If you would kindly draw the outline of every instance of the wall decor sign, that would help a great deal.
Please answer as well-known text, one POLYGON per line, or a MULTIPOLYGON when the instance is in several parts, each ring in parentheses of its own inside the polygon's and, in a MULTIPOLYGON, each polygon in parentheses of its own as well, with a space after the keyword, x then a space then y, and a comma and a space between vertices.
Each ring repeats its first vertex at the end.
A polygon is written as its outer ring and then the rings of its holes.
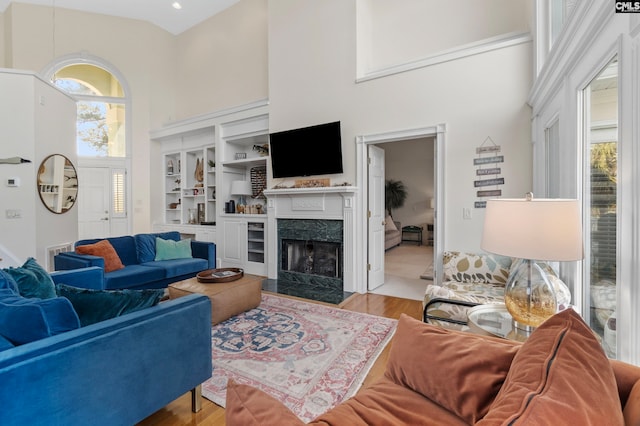
POLYGON ((494 178, 492 179, 480 180, 474 181, 474 186, 477 187, 487 186, 500 185, 504 184, 504 178, 494 178))
POLYGON ((492 163, 501 163, 505 160, 503 156, 493 156, 495 157, 490 157, 478 158, 474 159, 474 165, 480 165, 492 163))
POLYGON ((498 189, 496 190, 483 190, 477 191, 477 196, 480 197, 494 197, 501 196, 502 194, 502 190, 498 189))
POLYGON ((489 175, 497 175, 501 173, 501 168, 480 168, 476 170, 476 175, 480 176, 489 175))
MULTIPOLYGON (((473 159, 473 163, 476 167, 476 176, 481 177, 473 182, 475 188, 495 187, 495 189, 484 189, 476 191, 477 198, 498 197, 502 195, 502 190, 497 187, 505 184, 505 179, 499 176, 501 173, 501 167, 496 167, 497 163, 504 163, 504 155, 498 155, 501 151, 501 146, 496 144, 489 135, 480 146, 475 149, 477 157, 473 159)), ((474 202, 474 208, 486 208, 486 201, 480 200, 474 202)))

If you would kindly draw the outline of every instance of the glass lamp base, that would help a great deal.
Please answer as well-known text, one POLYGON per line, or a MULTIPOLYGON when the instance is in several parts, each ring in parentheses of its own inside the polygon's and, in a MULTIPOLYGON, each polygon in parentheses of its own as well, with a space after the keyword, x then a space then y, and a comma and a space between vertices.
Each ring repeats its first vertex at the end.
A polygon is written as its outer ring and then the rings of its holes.
POLYGON ((537 327, 544 321, 557 312, 557 302, 554 290, 543 269, 532 260, 522 260, 514 267, 516 268, 510 276, 505 288, 505 305, 519 328, 524 330, 524 327, 537 327))

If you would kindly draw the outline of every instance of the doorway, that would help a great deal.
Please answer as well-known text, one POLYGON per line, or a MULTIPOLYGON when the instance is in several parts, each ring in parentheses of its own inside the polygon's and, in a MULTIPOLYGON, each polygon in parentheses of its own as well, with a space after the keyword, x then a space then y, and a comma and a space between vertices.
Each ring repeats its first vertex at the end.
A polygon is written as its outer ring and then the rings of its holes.
MULTIPOLYGON (((374 293, 418 300, 423 299, 427 281, 420 277, 425 275, 425 271, 433 266, 433 254, 431 233, 434 221, 432 200, 434 196, 434 137, 426 137, 371 145, 370 150, 375 148, 384 150, 384 175, 381 181, 390 183, 384 187, 385 228, 390 230, 385 233, 384 250, 384 273, 380 285, 373 289, 371 280, 369 290, 374 293), (399 187, 403 188, 406 197, 401 205, 393 206, 386 192, 399 187)), ((369 198, 370 206, 373 200, 369 198)), ((371 178, 369 184, 371 189, 371 178)))
MULTIPOLYGON (((385 256, 378 256, 380 249, 379 244, 376 240, 376 228, 377 222, 371 223, 371 217, 378 219, 375 213, 371 209, 379 208, 376 198, 384 197, 384 193, 376 195, 371 193, 372 185, 371 181, 375 183, 376 179, 369 177, 369 156, 370 146, 381 147, 391 147, 396 143, 413 141, 428 147, 432 150, 432 186, 430 196, 425 195, 423 190, 422 200, 413 199, 407 206, 410 212, 431 209, 431 216, 432 226, 428 226, 428 220, 421 223, 412 223, 417 219, 411 214, 407 215, 409 223, 401 224, 401 226, 414 225, 423 227, 423 238, 433 242, 433 246, 425 256, 424 267, 421 276, 430 267, 432 271, 432 276, 437 283, 442 263, 442 249, 444 241, 444 235, 442 223, 443 211, 443 200, 444 174, 443 170, 444 158, 445 124, 436 126, 374 135, 361 136, 357 138, 359 146, 358 156, 359 172, 363 198, 363 222, 364 228, 362 232, 365 237, 365 248, 367 255, 366 263, 367 269, 364 291, 373 291, 380 286, 379 277, 384 275, 385 263, 385 256)), ((422 288, 426 287, 427 282, 425 280, 422 288)), ((404 242, 405 246, 411 243, 404 242)), ((417 275, 416 280, 421 279, 417 275)), ((417 247, 421 246, 414 243, 417 247)))

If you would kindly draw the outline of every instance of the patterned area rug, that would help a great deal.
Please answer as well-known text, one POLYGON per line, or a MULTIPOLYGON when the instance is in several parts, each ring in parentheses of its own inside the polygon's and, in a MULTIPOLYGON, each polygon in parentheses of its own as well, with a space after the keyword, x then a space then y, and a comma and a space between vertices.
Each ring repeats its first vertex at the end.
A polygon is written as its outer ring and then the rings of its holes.
POLYGON ((324 305, 264 294, 260 306, 212 327, 212 342, 213 376, 201 386, 203 396, 224 408, 227 382, 230 377, 237 382, 251 385, 263 390, 285 404, 302 420, 307 422, 355 394, 371 367, 394 333, 397 320, 348 311, 324 305))

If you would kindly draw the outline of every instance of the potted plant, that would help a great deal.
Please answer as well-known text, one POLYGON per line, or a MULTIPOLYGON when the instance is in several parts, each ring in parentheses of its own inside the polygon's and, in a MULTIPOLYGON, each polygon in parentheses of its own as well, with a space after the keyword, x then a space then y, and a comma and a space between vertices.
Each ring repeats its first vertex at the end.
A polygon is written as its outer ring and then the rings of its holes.
POLYGON ((402 181, 390 179, 385 180, 385 206, 388 213, 392 218, 392 210, 394 209, 401 208, 404 204, 406 200, 407 196, 407 191, 402 181))

